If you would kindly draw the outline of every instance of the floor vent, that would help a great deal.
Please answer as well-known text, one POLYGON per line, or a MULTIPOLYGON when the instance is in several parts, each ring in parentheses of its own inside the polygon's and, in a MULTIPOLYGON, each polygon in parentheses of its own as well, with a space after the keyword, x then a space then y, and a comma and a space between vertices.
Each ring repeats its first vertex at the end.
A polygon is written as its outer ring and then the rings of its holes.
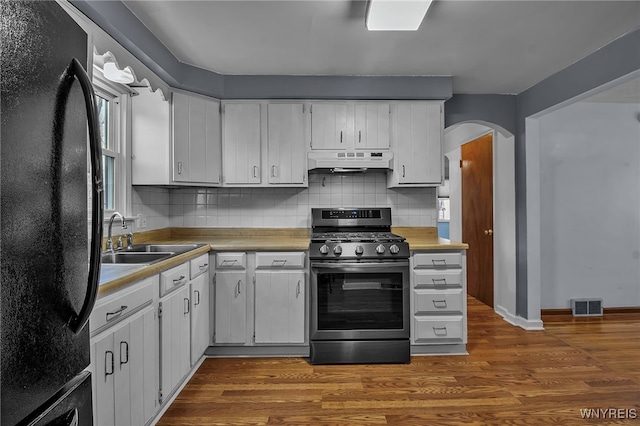
POLYGON ((602 299, 571 299, 571 304, 573 316, 603 316, 602 299))

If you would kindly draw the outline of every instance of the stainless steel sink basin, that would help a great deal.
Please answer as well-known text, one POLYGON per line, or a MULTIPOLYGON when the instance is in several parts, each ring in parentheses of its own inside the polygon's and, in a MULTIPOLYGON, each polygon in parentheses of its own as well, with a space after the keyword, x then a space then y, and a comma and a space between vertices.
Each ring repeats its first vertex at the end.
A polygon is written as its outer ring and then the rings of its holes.
POLYGON ((155 263, 167 259, 176 253, 170 252, 155 252, 151 253, 143 252, 116 252, 112 253, 106 253, 102 255, 102 264, 142 264, 146 265, 155 263))
POLYGON ((126 248, 121 250, 122 253, 144 253, 167 252, 178 254, 186 252, 202 246, 202 244, 136 244, 130 248, 126 248))

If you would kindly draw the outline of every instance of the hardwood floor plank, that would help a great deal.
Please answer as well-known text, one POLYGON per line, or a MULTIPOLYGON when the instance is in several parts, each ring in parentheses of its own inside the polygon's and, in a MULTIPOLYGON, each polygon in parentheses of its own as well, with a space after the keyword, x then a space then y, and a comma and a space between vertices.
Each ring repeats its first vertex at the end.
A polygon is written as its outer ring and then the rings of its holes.
POLYGON ((206 360, 158 422, 159 426, 240 424, 350 425, 377 424, 410 425, 531 425, 640 424, 640 314, 617 314, 578 320, 559 315, 546 322, 544 331, 527 331, 507 323, 486 306, 469 297, 468 306, 468 356, 413 356, 410 364, 388 365, 310 365, 304 358, 211 358, 206 360), (620 409, 622 413, 635 414, 636 418, 583 418, 582 410, 606 410, 611 408, 620 409))

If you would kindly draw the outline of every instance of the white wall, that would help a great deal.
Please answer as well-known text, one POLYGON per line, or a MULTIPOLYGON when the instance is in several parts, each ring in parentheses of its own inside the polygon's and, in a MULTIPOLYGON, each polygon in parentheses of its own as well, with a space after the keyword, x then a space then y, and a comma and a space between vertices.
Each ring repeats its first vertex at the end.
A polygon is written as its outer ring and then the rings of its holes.
POLYGON ((638 118, 640 108, 639 104, 611 104, 579 102, 540 117, 538 121, 540 169, 540 265, 541 309, 569 308, 571 298, 603 298, 603 307, 621 307, 640 306, 640 125, 638 118))
POLYGON ((169 189, 149 187, 135 187, 133 193, 133 215, 142 214, 147 215, 147 227, 138 231, 170 227, 248 227, 309 228, 311 207, 392 207, 393 226, 420 226, 437 227, 436 188, 415 188, 387 189, 386 175, 381 173, 351 175, 309 174, 309 188, 181 188, 169 189))

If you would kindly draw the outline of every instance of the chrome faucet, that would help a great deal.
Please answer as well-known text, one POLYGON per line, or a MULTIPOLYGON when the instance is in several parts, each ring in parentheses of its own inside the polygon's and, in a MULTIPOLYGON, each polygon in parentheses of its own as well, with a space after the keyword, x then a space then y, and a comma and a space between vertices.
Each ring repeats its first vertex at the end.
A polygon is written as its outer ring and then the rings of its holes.
POLYGON ((114 212, 110 218, 109 222, 108 231, 108 236, 106 244, 106 251, 109 252, 113 252, 114 250, 112 236, 112 226, 115 218, 119 216, 121 220, 122 225, 122 229, 127 229, 127 227, 126 222, 124 217, 121 213, 117 212, 114 212))

